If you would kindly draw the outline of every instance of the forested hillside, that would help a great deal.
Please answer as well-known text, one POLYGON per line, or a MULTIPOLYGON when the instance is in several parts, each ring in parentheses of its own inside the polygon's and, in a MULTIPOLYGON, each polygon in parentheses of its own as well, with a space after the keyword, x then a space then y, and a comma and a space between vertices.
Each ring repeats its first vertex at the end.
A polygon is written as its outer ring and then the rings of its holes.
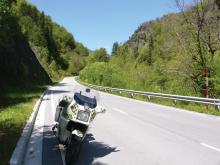
POLYGON ((180 12, 176 14, 170 14, 158 19, 141 24, 128 41, 123 44, 119 44, 116 42, 113 46, 112 56, 109 61, 110 62, 95 63, 88 65, 80 74, 80 78, 86 82, 109 86, 140 90, 178 94, 189 95, 204 96, 205 82, 205 68, 208 67, 210 72, 209 75, 209 87, 210 97, 220 97, 220 5, 219 1, 209 0, 205 0, 191 6, 184 6, 183 1, 177 1, 177 6, 180 12), (91 69, 96 72, 90 72, 91 69))
POLYGON ((186 7, 177 0, 177 6, 181 12, 174 14, 170 14, 158 19, 141 24, 128 41, 123 44, 119 44, 116 42, 113 46, 112 57, 109 58, 105 50, 102 48, 93 52, 89 52, 87 48, 75 40, 73 36, 63 27, 53 22, 50 17, 41 12, 34 6, 23 0, 0 0, 0 66, 1 84, 19 82, 46 82, 68 75, 76 75, 88 64, 89 64, 81 73, 80 78, 88 82, 110 86, 141 90, 203 96, 205 85, 205 80, 204 71, 207 66, 210 72, 209 83, 210 96, 215 97, 220 96, 220 69, 219 65, 220 59, 220 9, 219 0, 204 0, 199 3, 186 7))
POLYGON ((41 95, 52 81, 57 81, 66 76, 77 74, 86 64, 88 53, 89 55, 87 48, 82 44, 76 41, 72 35, 63 27, 53 22, 50 17, 41 12, 34 6, 24 0, 0 0, 0 165, 9 164, 9 160, 23 129, 26 122, 33 110, 34 105, 41 95))
POLYGON ((68 75, 76 74, 84 67, 86 63, 85 59, 88 54, 88 49, 74 39, 74 37, 63 27, 53 22, 50 17, 41 12, 34 6, 23 0, 0 0, 0 73, 1 79, 0 84, 8 84, 22 82, 32 82, 39 83, 50 82, 52 78, 56 79, 68 75))

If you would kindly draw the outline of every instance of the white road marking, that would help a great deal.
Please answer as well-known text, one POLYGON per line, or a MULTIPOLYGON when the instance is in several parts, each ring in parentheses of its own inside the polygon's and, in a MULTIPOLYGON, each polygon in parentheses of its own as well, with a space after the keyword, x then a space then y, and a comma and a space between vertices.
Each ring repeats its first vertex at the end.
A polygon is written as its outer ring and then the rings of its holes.
POLYGON ((121 114, 128 115, 127 113, 117 108, 111 108, 114 110, 121 113, 121 114))
POLYGON ((27 147, 27 151, 28 151, 25 156, 24 165, 27 165, 31 164, 36 165, 41 164, 42 160, 43 141, 43 134, 44 118, 46 106, 46 102, 44 101, 42 101, 40 106, 39 109, 34 126, 29 143, 27 147))
POLYGON ((220 149, 212 146, 204 143, 200 143, 202 146, 212 149, 216 151, 220 152, 220 149))
POLYGON ((54 113, 55 114, 56 107, 53 101, 54 101, 53 96, 53 89, 51 92, 51 104, 52 110, 54 113))
MULTIPOLYGON (((55 116, 56 110, 56 106, 54 102, 53 91, 52 89, 50 96, 51 94, 51 105, 53 113, 53 119, 55 116)), ((56 123, 54 120, 54 125, 56 123)))

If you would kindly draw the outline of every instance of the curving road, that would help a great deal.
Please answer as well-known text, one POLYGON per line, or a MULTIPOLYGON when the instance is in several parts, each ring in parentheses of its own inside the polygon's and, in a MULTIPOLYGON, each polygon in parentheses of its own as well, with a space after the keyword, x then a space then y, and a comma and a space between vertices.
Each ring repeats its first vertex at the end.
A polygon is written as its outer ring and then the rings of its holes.
MULTIPOLYGON (((220 165, 220 118, 218 117, 191 112, 174 108, 121 97, 100 92, 100 104, 106 108, 107 112, 96 117, 95 121, 93 122, 83 145, 78 163, 78 165, 105 165, 109 164, 114 165, 119 165, 123 164, 128 165, 220 165)), ((58 99, 64 95, 68 95, 72 96, 74 87, 78 84, 73 77, 68 77, 58 84, 48 90, 42 101, 28 148, 25 160, 25 164, 38 165, 63 165, 65 152, 62 146, 58 144, 56 137, 52 133, 51 129, 54 123, 54 118, 55 108, 58 102, 58 99)))

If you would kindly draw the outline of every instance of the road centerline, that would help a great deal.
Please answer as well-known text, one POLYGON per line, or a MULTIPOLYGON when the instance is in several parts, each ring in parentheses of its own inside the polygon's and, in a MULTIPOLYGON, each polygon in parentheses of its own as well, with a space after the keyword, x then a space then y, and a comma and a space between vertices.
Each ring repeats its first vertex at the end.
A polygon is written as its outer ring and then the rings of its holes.
POLYGON ((114 108, 112 108, 113 110, 125 115, 129 115, 127 113, 117 108, 112 107, 114 108))

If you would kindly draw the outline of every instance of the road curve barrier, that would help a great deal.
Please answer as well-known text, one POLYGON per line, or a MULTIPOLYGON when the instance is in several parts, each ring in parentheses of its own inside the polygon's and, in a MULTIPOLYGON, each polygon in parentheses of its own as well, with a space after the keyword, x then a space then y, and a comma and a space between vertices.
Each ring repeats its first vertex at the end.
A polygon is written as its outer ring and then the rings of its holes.
POLYGON ((151 97, 161 98, 166 99, 171 99, 175 105, 176 101, 181 101, 193 103, 205 104, 206 105, 211 105, 215 106, 219 111, 220 109, 220 99, 209 98, 199 97, 190 96, 176 95, 170 94, 156 93, 152 92, 138 91, 125 89, 102 86, 95 85, 82 82, 77 79, 78 82, 82 84, 91 88, 97 89, 99 90, 110 91, 114 91, 122 93, 125 93, 133 95, 139 95, 146 96, 148 101, 150 101, 151 97))

